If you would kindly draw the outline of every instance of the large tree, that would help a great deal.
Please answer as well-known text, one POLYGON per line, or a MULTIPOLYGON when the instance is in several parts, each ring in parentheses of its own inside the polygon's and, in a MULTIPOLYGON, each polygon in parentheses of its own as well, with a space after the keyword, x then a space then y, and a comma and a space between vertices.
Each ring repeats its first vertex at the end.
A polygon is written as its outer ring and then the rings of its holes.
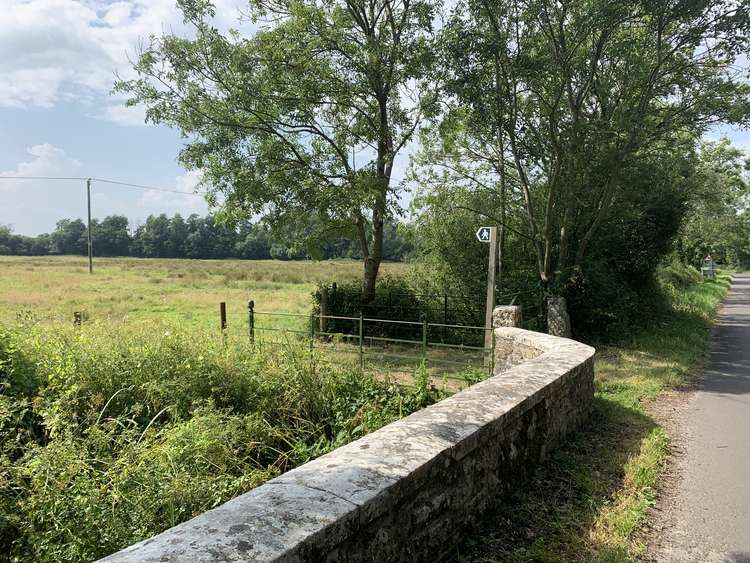
MULTIPOLYGON (((649 1, 643 0, 460 0, 442 36, 443 64, 447 85, 449 111, 440 125, 441 144, 434 143, 423 152, 421 177, 431 184, 463 183, 474 189, 493 193, 495 207, 477 209, 528 243, 539 280, 549 287, 562 273, 581 270, 602 227, 611 225, 628 200, 629 174, 645 159, 653 162, 653 153, 684 142, 687 151, 705 128, 716 122, 740 121, 746 118, 748 89, 733 63, 747 47, 748 3, 736 1, 686 0, 649 1)), ((469 205, 464 195, 458 204, 469 205)))
POLYGON ((748 160, 743 151, 732 145, 726 137, 717 142, 707 141, 702 144, 699 162, 694 175, 695 188, 688 203, 687 215, 675 244, 678 256, 685 262, 700 268, 706 255, 711 254, 716 261, 744 268, 750 266, 750 236, 748 208, 750 204, 750 183, 748 177, 748 160))
POLYGON ((321 238, 349 235, 358 241, 364 260, 364 297, 372 297, 383 253, 384 222, 398 209, 398 186, 392 182, 394 161, 434 102, 424 84, 429 68, 429 41, 433 16, 432 0, 249 0, 246 13, 256 31, 244 36, 237 32, 223 34, 210 24, 215 9, 208 0, 178 0, 186 21, 196 30, 190 38, 167 34, 145 44, 135 66, 139 78, 117 83, 116 90, 131 94, 130 104, 144 103, 149 121, 178 127, 189 140, 180 156, 185 166, 202 170, 210 202, 220 206, 225 219, 238 220, 262 213, 272 224, 304 223, 311 212, 323 219, 321 238))

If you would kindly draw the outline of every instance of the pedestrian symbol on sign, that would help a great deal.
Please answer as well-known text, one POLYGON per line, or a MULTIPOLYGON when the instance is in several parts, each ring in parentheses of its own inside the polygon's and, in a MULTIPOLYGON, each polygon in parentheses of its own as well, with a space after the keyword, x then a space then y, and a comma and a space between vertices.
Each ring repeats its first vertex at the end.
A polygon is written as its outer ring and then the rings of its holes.
POLYGON ((491 227, 480 227, 476 233, 477 239, 481 242, 485 242, 489 243, 491 240, 491 227))

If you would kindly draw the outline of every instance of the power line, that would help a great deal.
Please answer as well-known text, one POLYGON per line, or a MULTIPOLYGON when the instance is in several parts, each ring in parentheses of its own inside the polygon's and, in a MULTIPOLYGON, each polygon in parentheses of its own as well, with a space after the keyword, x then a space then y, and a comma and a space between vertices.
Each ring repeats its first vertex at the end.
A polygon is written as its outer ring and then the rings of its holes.
POLYGON ((91 203, 91 186, 92 182, 97 182, 138 189, 187 195, 201 197, 200 194, 167 188, 131 183, 99 178, 85 177, 40 176, 0 176, 0 180, 53 180, 76 181, 86 181, 87 212, 88 220, 87 232, 89 273, 93 273, 93 255, 92 232, 91 203))
POLYGON ((193 192, 184 191, 167 188, 118 181, 107 179, 91 177, 64 177, 42 176, 0 176, 0 180, 66 180, 85 181, 90 180, 94 182, 98 182, 139 189, 145 190, 156 191, 201 197, 201 195, 193 192))
POLYGON ((157 187, 110 180, 98 178, 91 178, 93 181, 140 189, 157 191, 202 197, 201 195, 193 192, 184 191, 166 188, 157 187))
POLYGON ((79 180, 83 181, 89 179, 84 177, 63 177, 41 176, 0 176, 0 180, 79 180))

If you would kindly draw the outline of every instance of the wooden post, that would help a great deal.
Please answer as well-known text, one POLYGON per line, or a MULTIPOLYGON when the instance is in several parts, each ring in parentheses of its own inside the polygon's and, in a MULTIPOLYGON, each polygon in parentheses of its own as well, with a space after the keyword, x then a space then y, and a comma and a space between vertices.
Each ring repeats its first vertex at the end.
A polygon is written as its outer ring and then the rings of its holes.
POLYGON ((485 325, 485 349, 490 350, 493 341, 492 334, 492 317, 495 301, 495 276, 497 264, 497 227, 490 227, 490 236, 487 287, 486 302, 485 325))
POLYGON ((363 327, 364 321, 364 315, 362 311, 360 311, 359 324, 359 347, 360 369, 364 372, 364 360, 363 341, 364 331, 363 327))
POLYGON ((250 342, 254 344, 254 301, 250 300, 248 303, 248 329, 250 342))
POLYGON ((220 321, 222 334, 226 331, 227 326, 226 307, 226 303, 221 301, 220 306, 220 321))
POLYGON ((325 286, 320 289, 320 298, 319 302, 320 306, 319 329, 319 332, 323 333, 327 332, 328 318, 327 320, 328 312, 328 288, 325 286))
MULTIPOLYGON (((447 293, 444 294, 443 313, 443 324, 448 325, 448 297, 447 293)), ((443 327, 443 344, 447 339, 447 327, 443 327)))

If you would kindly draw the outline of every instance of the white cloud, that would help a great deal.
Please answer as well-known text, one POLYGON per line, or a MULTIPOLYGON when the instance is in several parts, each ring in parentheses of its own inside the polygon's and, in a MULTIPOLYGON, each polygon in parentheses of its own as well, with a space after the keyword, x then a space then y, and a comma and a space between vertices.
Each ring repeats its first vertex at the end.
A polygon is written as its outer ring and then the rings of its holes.
MULTIPOLYGON (((0 177, 10 178, 38 176, 75 176, 80 170, 82 162, 68 156, 64 150, 47 143, 28 147, 26 152, 30 155, 31 159, 19 162, 14 170, 0 172, 0 177)), ((5 180, 0 183, 0 191, 18 190, 29 185, 28 182, 34 182, 34 180, 5 180)))
POLYGON ((181 192, 189 192, 184 194, 162 191, 146 191, 137 201, 138 206, 153 213, 172 212, 205 214, 208 209, 205 199, 196 191, 202 178, 202 172, 198 170, 192 170, 176 177, 174 189, 181 192))
POLYGON ((53 180, 13 180, 13 178, 35 176, 58 177, 80 176, 82 163, 69 155, 64 150, 48 143, 27 147, 28 158, 18 163, 14 169, 0 172, 0 178, 12 179, 0 179, 0 224, 9 224, 22 233, 37 233, 41 223, 44 229, 51 229, 57 219, 68 216, 80 216, 80 212, 85 202, 82 180, 61 181, 53 180))
MULTIPOLYGON (((174 0, 124 0, 113 2, 109 0, 3 0, 0 12, 0 91, 0 107, 51 107, 62 100, 97 106, 95 110, 89 112, 123 125, 132 125, 141 115, 116 106, 106 98, 112 87, 116 73, 126 76, 132 73, 130 61, 139 42, 166 29, 188 33, 174 0)), ((222 29, 235 25, 241 0, 218 0, 217 5, 217 23, 222 29)))

